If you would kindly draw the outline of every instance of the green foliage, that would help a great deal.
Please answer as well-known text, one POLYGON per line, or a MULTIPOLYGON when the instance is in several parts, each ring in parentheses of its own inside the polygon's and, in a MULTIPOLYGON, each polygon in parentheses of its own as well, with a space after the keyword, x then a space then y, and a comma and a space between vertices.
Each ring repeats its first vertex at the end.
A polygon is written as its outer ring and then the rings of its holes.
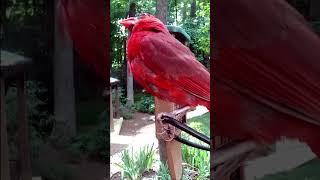
POLYGON ((126 48, 127 32, 124 27, 118 24, 118 21, 125 18, 129 10, 129 6, 131 2, 137 3, 136 4, 137 10, 137 14, 144 12, 149 12, 153 14, 155 13, 156 2, 155 0, 149 1, 151 0, 130 0, 129 2, 126 0, 113 0, 111 1, 110 10, 110 16, 111 22, 110 26, 111 34, 111 48, 112 70, 115 71, 119 70, 126 67, 125 64, 126 55, 125 48, 126 48))
POLYGON ((49 60, 50 51, 51 46, 49 42, 51 37, 50 33, 52 33, 50 27, 46 26, 49 19, 49 12, 46 11, 45 7, 49 7, 50 1, 38 0, 8 0, 6 4, 6 10, 4 18, 5 26, 4 30, 5 38, 2 44, 4 49, 10 49, 11 51, 26 55, 36 61, 40 58, 42 62, 49 60))
MULTIPOLYGON (((45 106, 48 100, 42 100, 40 97, 47 91, 40 82, 36 81, 26 81, 27 115, 29 122, 29 136, 31 147, 31 152, 33 157, 37 156, 41 145, 51 134, 54 122, 54 118, 48 111, 44 110, 43 106, 45 106)), ((14 158, 17 153, 17 133, 16 129, 18 129, 18 124, 16 115, 17 111, 17 87, 10 87, 7 92, 6 97, 6 112, 8 123, 9 145, 11 154, 14 158)))
MULTIPOLYGON (((127 99, 125 93, 125 89, 123 87, 119 87, 118 90, 118 94, 120 102, 120 104, 125 105, 127 101, 127 99)), ((112 92, 112 101, 114 104, 116 99, 115 91, 114 89, 112 92)))
POLYGON ((153 146, 149 147, 150 146, 145 146, 139 149, 139 151, 134 153, 133 150, 130 151, 126 149, 122 154, 121 157, 122 162, 120 164, 116 164, 121 168, 122 172, 122 178, 125 179, 135 180, 140 179, 143 173, 144 172, 152 168, 152 166, 155 160, 155 152, 156 152, 153 148, 153 146))
POLYGON ((109 158, 107 158, 109 154, 109 140, 107 135, 111 132, 109 132, 108 124, 105 120, 98 127, 94 129, 89 132, 82 134, 76 136, 71 139, 69 144, 67 147, 68 151, 72 153, 74 156, 79 157, 84 154, 94 158, 96 157, 102 160, 106 160, 109 158))
POLYGON ((190 46, 193 52, 199 61, 209 68, 210 64, 210 1, 206 0, 202 1, 196 0, 196 17, 190 17, 191 7, 191 3, 195 0, 188 0, 186 1, 178 1, 176 5, 174 1, 169 1, 169 17, 168 24, 179 25, 190 35, 191 39, 190 46))
MULTIPOLYGON (((207 151, 202 150, 188 146, 184 145, 182 145, 182 153, 183 161, 189 165, 190 170, 194 170, 198 173, 197 178, 199 180, 207 179, 210 175, 210 153, 207 151)), ((193 119, 188 120, 188 125, 198 131, 204 134, 209 135, 210 133, 210 115, 211 114, 207 113, 201 116, 192 118, 193 119)), ((186 135, 184 132, 181 137, 200 144, 205 144, 197 139, 186 135)))
MULTIPOLYGON (((135 111, 134 107, 132 105, 132 107, 127 105, 126 102, 127 104, 127 99, 125 95, 125 89, 121 87, 119 87, 118 92, 118 94, 120 102, 120 116, 127 120, 133 118, 133 114, 135 111)), ((115 91, 112 91, 112 103, 115 104, 116 98, 115 100, 116 95, 115 97, 115 91)))
POLYGON ((171 180, 171 178, 169 170, 167 163, 163 164, 164 163, 160 163, 160 167, 158 172, 157 173, 157 179, 160 180, 171 180))
POLYGON ((123 68, 125 56, 125 46, 126 34, 124 28, 120 26, 117 22, 121 19, 125 18, 125 14, 127 13, 128 9, 128 2, 124 0, 112 0, 110 6, 110 17, 111 21, 110 26, 111 36, 110 40, 111 42, 111 56, 112 62, 111 66, 113 70, 118 70, 121 68, 123 68))
POLYGON ((133 111, 127 108, 123 107, 121 110, 121 117, 122 117, 126 120, 134 119, 133 118, 133 111))
MULTIPOLYGON (((191 36, 192 40, 191 45, 194 52, 198 60, 202 62, 209 67, 210 61, 209 57, 210 49, 210 37, 209 33, 210 25, 210 0, 199 1, 201 0, 196 0, 196 17, 190 17, 191 6, 190 5, 193 0, 181 1, 174 1, 170 0, 168 3, 168 24, 178 25, 185 29, 187 33, 191 36)), ((137 10, 137 14, 144 12, 148 12, 152 14, 156 14, 156 0, 148 1, 150 0, 132 0, 128 1, 120 0, 112 0, 110 9, 111 19, 111 46, 112 71, 114 72, 123 73, 127 72, 123 69, 126 67, 126 63, 125 42, 127 38, 127 33, 125 29, 117 23, 119 19, 124 19, 129 9, 129 5, 132 1, 136 3, 137 10)))
MULTIPOLYGON (((41 108, 46 105, 47 101, 40 98, 43 94, 47 92, 47 89, 43 87, 41 83, 37 81, 26 81, 26 85, 27 107, 27 113, 29 122, 38 132, 41 137, 45 138, 49 136, 54 122, 53 116, 47 111, 41 108)), ((9 87, 6 97, 6 107, 7 117, 9 124, 9 129, 13 131, 17 128, 17 119, 16 115, 17 109, 17 87, 9 87)))
POLYGON ((43 13, 41 6, 44 3, 43 0, 35 0, 37 1, 31 0, 24 1, 20 0, 9 0, 10 4, 6 9, 6 18, 9 19, 13 20, 15 22, 20 23, 20 25, 28 21, 27 17, 28 18, 36 16, 42 13, 43 13))
POLYGON ((154 113, 155 110, 154 97, 150 96, 152 95, 147 94, 143 94, 143 95, 139 97, 141 98, 134 103, 134 108, 138 111, 145 113, 149 113, 150 114, 154 113))
POLYGON ((205 179, 209 177, 210 175, 210 159, 209 152, 202 150, 197 149, 189 146, 183 145, 182 147, 182 151, 183 161, 187 163, 187 164, 191 166, 191 169, 196 170, 198 175, 197 178, 199 180, 205 179))

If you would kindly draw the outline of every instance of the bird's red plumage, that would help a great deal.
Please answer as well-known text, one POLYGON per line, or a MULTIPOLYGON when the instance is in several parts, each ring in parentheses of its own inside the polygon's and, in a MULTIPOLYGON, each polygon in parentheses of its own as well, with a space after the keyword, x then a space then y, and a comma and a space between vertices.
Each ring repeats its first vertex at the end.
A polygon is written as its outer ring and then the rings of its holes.
MULTIPOLYGON (((169 32, 161 21, 154 17, 145 17, 140 19, 138 24, 134 27, 131 37, 128 43, 128 57, 130 66, 135 79, 148 91, 159 98, 183 105, 189 105, 194 106, 199 105, 203 105, 209 108, 210 104, 210 77, 209 73, 202 64, 197 61, 191 51, 178 41, 171 36, 169 32)), ((105 31, 105 17, 106 13, 104 1, 74 0, 60 0, 60 19, 63 24, 67 28, 76 49, 84 61, 93 67, 100 76, 107 77, 108 72, 107 68, 109 62, 106 61, 107 50, 105 48, 105 40, 108 35, 105 31)))
POLYGON ((195 57, 191 51, 171 35, 163 24, 159 20, 152 16, 140 20, 134 27, 128 43, 128 60, 134 77, 147 91, 161 99, 176 103, 182 105, 188 105, 193 106, 202 105, 210 109, 210 75, 206 68, 201 63, 197 61, 195 57))
POLYGON ((108 64, 107 57, 106 42, 108 34, 106 32, 106 26, 108 22, 106 22, 106 14, 108 13, 106 10, 106 2, 101 0, 94 1, 88 0, 60 0, 58 4, 60 10, 59 19, 63 26, 62 27, 67 29, 72 40, 74 44, 75 50, 79 53, 82 60, 88 65, 97 73, 97 75, 106 80, 108 75, 108 64))
POLYGON ((320 56, 320 39, 308 26, 302 16, 283 0, 265 0, 261 1, 251 0, 241 0, 237 1, 225 0, 216 3, 215 26, 215 37, 217 56, 212 64, 215 78, 214 91, 215 99, 213 103, 214 111, 214 120, 212 126, 214 134, 236 138, 243 137, 250 137, 263 142, 273 143, 282 136, 298 139, 307 143, 318 156, 320 155, 320 146, 318 142, 320 137, 320 56))

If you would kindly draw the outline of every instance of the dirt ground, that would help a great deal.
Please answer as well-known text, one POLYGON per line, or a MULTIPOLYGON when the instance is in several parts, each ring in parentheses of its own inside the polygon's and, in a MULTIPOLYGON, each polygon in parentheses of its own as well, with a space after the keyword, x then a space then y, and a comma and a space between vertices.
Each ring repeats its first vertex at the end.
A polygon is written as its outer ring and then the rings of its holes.
MULTIPOLYGON (((157 146, 157 140, 155 134, 155 130, 154 115, 143 113, 137 112, 133 114, 133 119, 129 120, 124 120, 119 134, 117 135, 112 135, 110 140, 111 140, 110 146, 111 154, 110 161, 111 159, 110 166, 110 173, 116 176, 120 169, 114 164, 121 162, 121 152, 126 149, 131 149, 136 150, 146 145, 152 145, 153 143, 155 149, 157 146)), ((112 179, 117 179, 116 177, 112 179)))
MULTIPOLYGON (((111 174, 115 174, 115 177, 118 176, 113 180, 117 180, 119 174, 119 168, 114 164, 121 162, 121 151, 132 148, 134 151, 146 145, 153 145, 154 149, 158 147, 158 141, 155 134, 155 122, 154 115, 143 113, 136 112, 133 116, 133 120, 124 120, 119 135, 110 136, 111 140, 111 144, 110 171, 111 174)), ((191 112, 187 113, 187 119, 194 117, 199 116, 209 111, 204 107, 198 106, 197 109, 191 112)), ((156 159, 159 160, 159 154, 157 154, 156 159)), ((155 166, 159 166, 156 163, 155 166)))
POLYGON ((133 116, 133 119, 129 120, 124 120, 121 127, 120 134, 115 136, 111 136, 111 144, 110 148, 111 152, 111 156, 116 154, 127 148, 127 147, 135 142, 138 137, 142 135, 146 137, 151 137, 147 135, 150 135, 156 137, 153 135, 155 130, 154 121, 154 116, 149 114, 136 112, 133 116))

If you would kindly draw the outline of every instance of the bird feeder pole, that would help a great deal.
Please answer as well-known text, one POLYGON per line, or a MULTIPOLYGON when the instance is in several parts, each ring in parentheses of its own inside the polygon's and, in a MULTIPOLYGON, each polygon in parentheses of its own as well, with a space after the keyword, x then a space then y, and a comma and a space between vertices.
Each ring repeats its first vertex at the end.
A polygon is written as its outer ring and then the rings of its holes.
MULTIPOLYGON (((166 162, 168 166, 170 173, 171 178, 174 180, 180 180, 182 176, 182 164, 181 147, 181 143, 178 142, 173 140, 171 141, 166 141, 162 139, 158 136, 161 131, 161 127, 160 122, 156 120, 155 126, 156 128, 156 135, 158 139, 160 156, 162 162, 166 162)), ((175 110, 175 106, 174 103, 163 101, 157 98, 155 98, 155 117, 158 117, 159 114, 165 112, 170 112, 175 110)))

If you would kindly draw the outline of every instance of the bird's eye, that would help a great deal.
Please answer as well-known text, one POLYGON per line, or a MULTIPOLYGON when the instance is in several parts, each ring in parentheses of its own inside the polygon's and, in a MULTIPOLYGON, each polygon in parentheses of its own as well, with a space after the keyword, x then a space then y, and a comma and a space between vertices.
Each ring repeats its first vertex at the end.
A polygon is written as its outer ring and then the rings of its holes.
POLYGON ((130 25, 128 29, 131 31, 134 27, 134 24, 130 25))

